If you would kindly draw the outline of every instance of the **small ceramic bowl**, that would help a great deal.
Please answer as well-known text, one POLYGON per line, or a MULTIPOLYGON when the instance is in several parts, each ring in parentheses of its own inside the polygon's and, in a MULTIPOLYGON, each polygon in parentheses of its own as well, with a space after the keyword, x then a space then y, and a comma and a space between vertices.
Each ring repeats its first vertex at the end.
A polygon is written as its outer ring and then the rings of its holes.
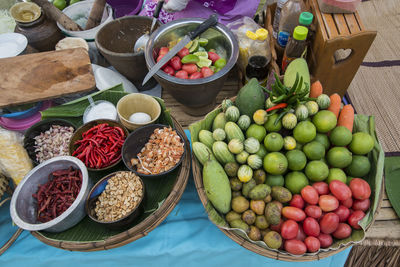
POLYGON ((142 126, 154 123, 159 117, 161 113, 161 109, 160 105, 156 99, 151 96, 143 94, 137 93, 132 93, 123 97, 118 101, 117 106, 117 110, 118 116, 122 124, 131 131, 142 126), (129 121, 129 117, 135 112, 142 112, 146 113, 151 116, 151 121, 142 124, 129 121))
POLYGON ((149 140, 150 137, 156 128, 171 127, 167 125, 157 124, 152 124, 137 129, 130 134, 127 138, 122 148, 122 158, 124 163, 127 168, 135 173, 141 177, 150 178, 155 178, 162 177, 176 169, 182 162, 185 154, 186 145, 183 137, 180 132, 176 131, 180 137, 181 141, 184 145, 184 152, 181 157, 179 162, 172 168, 167 171, 161 173, 155 174, 144 174, 137 172, 136 168, 132 166, 131 161, 132 158, 137 158, 137 155, 149 140))
MULTIPOLYGON (((70 141, 69 148, 69 152, 71 156, 78 147, 79 146, 74 144, 78 141, 82 139, 82 134, 98 124, 106 123, 111 126, 118 127, 120 127, 124 132, 126 137, 129 134, 126 128, 120 123, 116 121, 103 119, 101 119, 97 120, 91 121, 83 125, 75 131, 75 132, 70 141)), ((121 162, 121 157, 119 160, 112 164, 106 167, 97 169, 88 167, 86 168, 90 171, 101 171, 109 169, 115 166, 121 162)))
POLYGON ((10 9, 10 13, 12 17, 13 17, 15 21, 23 23, 28 23, 34 21, 40 17, 41 13, 41 8, 37 4, 29 2, 21 2, 13 5, 10 9))
POLYGON ((94 102, 94 106, 93 108, 90 104, 85 110, 83 116, 83 122, 86 123, 91 121, 96 120, 95 116, 97 116, 97 119, 108 119, 117 121, 118 120, 116 108, 114 104, 108 101, 103 100, 99 100, 94 102), (98 113, 99 109, 100 108, 95 106, 101 104, 107 104, 108 108, 107 108, 108 113, 106 116, 102 116, 102 118, 98 118, 100 117, 99 115, 93 115, 96 114, 100 114, 98 113), (89 112, 93 109, 94 114, 89 115, 89 112))
POLYGON ((124 217, 115 221, 109 222, 102 221, 98 220, 96 214, 94 210, 96 206, 97 199, 105 189, 107 185, 110 178, 123 171, 119 171, 107 175, 97 182, 93 187, 89 193, 86 200, 85 208, 86 212, 90 218, 94 221, 107 227, 113 229, 120 229, 130 224, 143 213, 144 209, 145 190, 145 186, 141 178, 139 177, 143 189, 143 193, 139 203, 135 209, 134 209, 124 217))

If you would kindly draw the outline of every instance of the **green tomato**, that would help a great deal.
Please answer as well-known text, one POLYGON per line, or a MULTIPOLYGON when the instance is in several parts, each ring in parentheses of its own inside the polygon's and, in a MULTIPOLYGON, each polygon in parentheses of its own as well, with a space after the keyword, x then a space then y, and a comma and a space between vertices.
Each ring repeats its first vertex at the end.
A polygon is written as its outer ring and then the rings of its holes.
POLYGON ((67 3, 66 5, 66 0, 54 0, 53 3, 53 5, 59 9, 59 10, 63 10, 66 7, 67 3))
POLYGON ((226 60, 223 58, 219 58, 221 59, 216 60, 214 64, 215 67, 219 69, 222 69, 226 64, 226 60))

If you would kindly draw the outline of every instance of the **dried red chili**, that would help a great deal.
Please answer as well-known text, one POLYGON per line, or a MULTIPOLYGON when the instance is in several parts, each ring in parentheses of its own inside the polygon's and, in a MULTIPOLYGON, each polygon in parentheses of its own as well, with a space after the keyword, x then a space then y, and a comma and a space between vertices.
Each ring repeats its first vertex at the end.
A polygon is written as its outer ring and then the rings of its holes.
POLYGON ((82 139, 75 142, 74 144, 78 146, 72 155, 82 160, 87 167, 95 169, 101 169, 113 164, 121 158, 121 154, 120 152, 123 144, 126 137, 124 131, 120 127, 114 126, 110 126, 104 122, 103 124, 98 124, 82 134, 82 139))
POLYGON ((82 183, 82 174, 80 170, 69 167, 71 168, 54 171, 49 175, 48 180, 45 184, 39 185, 37 193, 32 195, 37 201, 37 217, 38 221, 45 223, 59 216, 70 207, 78 195, 80 191, 82 183))

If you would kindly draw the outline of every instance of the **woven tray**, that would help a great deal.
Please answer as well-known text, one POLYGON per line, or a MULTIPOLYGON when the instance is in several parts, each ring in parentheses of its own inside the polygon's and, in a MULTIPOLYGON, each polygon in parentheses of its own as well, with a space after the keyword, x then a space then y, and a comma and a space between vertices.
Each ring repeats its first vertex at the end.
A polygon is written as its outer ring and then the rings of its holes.
MULTIPOLYGON (((75 251, 93 251, 106 250, 122 246, 134 241, 146 235, 159 225, 168 215, 174 208, 179 201, 185 189, 188 179, 190 171, 190 147, 182 126, 172 117, 176 130, 180 132, 184 137, 186 151, 181 166, 174 171, 169 175, 161 179, 151 180, 143 179, 148 189, 148 184, 154 187, 160 188, 171 187, 171 191, 163 194, 167 194, 165 200, 158 202, 150 200, 148 205, 145 209, 157 208, 154 212, 149 212, 145 214, 139 219, 139 223, 135 222, 129 228, 122 231, 114 231, 98 228, 97 235, 104 234, 107 238, 91 238, 97 240, 90 240, 91 234, 87 232, 93 227, 99 227, 96 223, 91 221, 87 216, 77 225, 66 231, 58 234, 42 232, 32 232, 33 236, 48 245, 58 248, 75 251), (71 240, 71 234, 70 230, 78 233, 75 240, 71 240), (77 231, 78 227, 86 231, 77 231), (68 236, 69 241, 64 237, 68 236)), ((108 173, 113 172, 113 169, 108 171, 108 173)), ((121 165, 115 168, 121 168, 121 165)))

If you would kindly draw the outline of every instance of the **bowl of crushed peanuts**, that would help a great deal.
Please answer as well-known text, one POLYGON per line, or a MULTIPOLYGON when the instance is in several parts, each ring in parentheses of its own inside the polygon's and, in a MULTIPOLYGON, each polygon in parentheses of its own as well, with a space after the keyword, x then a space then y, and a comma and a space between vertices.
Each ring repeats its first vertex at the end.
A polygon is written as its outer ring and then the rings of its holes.
POLYGON ((182 134, 168 125, 156 124, 151 124, 137 129, 128 136, 122 148, 122 158, 126 167, 141 177, 146 177, 150 178, 161 177, 171 172, 181 164, 185 151, 185 144, 182 134))
POLYGON ((145 187, 141 177, 130 171, 119 171, 107 175, 97 182, 90 191, 86 200, 85 208, 88 215, 92 220, 109 228, 114 229, 120 229, 129 225, 144 212, 145 187))

